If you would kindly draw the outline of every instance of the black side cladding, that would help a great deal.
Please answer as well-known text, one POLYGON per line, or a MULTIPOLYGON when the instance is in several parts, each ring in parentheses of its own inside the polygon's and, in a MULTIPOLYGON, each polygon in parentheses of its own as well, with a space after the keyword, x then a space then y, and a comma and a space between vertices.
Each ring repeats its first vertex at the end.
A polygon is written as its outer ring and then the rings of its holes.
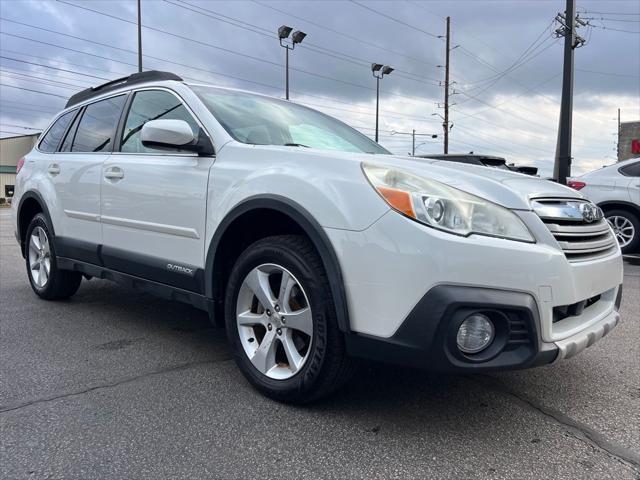
POLYGON ((134 74, 107 82, 98 86, 89 88, 79 92, 70 97, 65 108, 75 105, 91 98, 121 87, 138 84, 151 81, 164 81, 168 80, 183 81, 183 79, 177 75, 169 72, 151 70, 134 74))

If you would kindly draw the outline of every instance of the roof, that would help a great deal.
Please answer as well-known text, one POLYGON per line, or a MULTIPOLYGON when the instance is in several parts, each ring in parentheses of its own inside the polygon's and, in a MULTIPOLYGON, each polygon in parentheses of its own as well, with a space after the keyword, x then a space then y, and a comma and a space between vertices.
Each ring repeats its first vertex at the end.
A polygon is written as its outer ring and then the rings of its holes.
POLYGON ((181 77, 169 72, 151 70, 132 74, 126 77, 119 78, 100 85, 83 90, 70 97, 65 107, 65 109, 89 99, 119 88, 152 81, 162 81, 167 80, 184 81, 181 77))

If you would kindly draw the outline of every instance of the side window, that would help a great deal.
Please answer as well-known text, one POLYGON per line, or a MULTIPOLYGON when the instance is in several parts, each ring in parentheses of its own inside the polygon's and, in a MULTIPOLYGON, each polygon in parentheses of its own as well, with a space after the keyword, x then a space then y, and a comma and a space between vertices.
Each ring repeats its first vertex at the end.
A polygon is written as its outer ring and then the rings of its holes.
POLYGON ((125 95, 121 95, 96 102, 91 104, 86 107, 79 122, 71 148, 71 152, 91 152, 112 151, 116 129, 126 97, 125 95))
POLYGON ((631 177, 640 177, 640 161, 638 161, 638 162, 627 165, 623 167, 619 170, 623 175, 631 177))
POLYGON ((56 151, 61 139, 74 116, 77 112, 77 110, 73 110, 59 117, 46 134, 41 141, 39 145, 39 149, 44 152, 51 153, 56 151))
MULTIPOLYGON (((162 119, 184 120, 189 124, 196 135, 199 131, 199 126, 179 99, 174 95, 166 91, 156 90, 148 90, 135 93, 126 120, 121 142, 121 151, 128 153, 166 152, 167 149, 145 147, 140 140, 140 133, 145 123, 151 120, 162 119)), ((171 149, 170 152, 181 152, 181 149, 171 149)))
POLYGON ((66 135, 60 148, 60 152, 67 152, 71 151, 72 143, 75 137, 75 134, 77 130, 78 125, 83 115, 80 113, 75 118, 71 126, 68 130, 66 135))

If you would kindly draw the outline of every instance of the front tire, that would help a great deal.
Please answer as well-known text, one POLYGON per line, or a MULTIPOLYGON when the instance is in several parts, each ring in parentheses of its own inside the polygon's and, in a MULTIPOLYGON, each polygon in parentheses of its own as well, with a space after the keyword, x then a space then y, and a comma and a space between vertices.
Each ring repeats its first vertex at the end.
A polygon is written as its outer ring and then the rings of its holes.
POLYGON ((48 300, 55 300, 68 298, 77 292, 82 279, 82 273, 59 269, 57 265, 55 247, 51 230, 44 215, 40 213, 33 217, 27 229, 25 240, 26 265, 29 281, 34 292, 41 298, 48 300))
POLYGON ((632 253, 636 252, 640 250, 640 221, 637 216, 632 213, 625 210, 609 210, 605 212, 605 217, 613 229, 623 254, 632 253))
POLYGON ((355 363, 346 356, 343 334, 339 331, 329 283, 320 258, 310 242, 302 236, 287 235, 270 237, 257 241, 246 249, 237 260, 229 279, 225 300, 225 317, 228 338, 237 364, 250 383, 265 395, 276 400, 291 403, 308 403, 332 393, 350 378, 355 363))

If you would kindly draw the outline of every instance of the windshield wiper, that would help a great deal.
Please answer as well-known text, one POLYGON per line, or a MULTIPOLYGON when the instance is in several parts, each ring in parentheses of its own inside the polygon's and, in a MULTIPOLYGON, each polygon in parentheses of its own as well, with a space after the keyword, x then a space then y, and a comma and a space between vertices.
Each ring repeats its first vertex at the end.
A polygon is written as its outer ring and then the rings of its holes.
POLYGON ((299 147, 310 148, 312 148, 307 145, 302 144, 298 143, 285 143, 284 146, 299 147))

